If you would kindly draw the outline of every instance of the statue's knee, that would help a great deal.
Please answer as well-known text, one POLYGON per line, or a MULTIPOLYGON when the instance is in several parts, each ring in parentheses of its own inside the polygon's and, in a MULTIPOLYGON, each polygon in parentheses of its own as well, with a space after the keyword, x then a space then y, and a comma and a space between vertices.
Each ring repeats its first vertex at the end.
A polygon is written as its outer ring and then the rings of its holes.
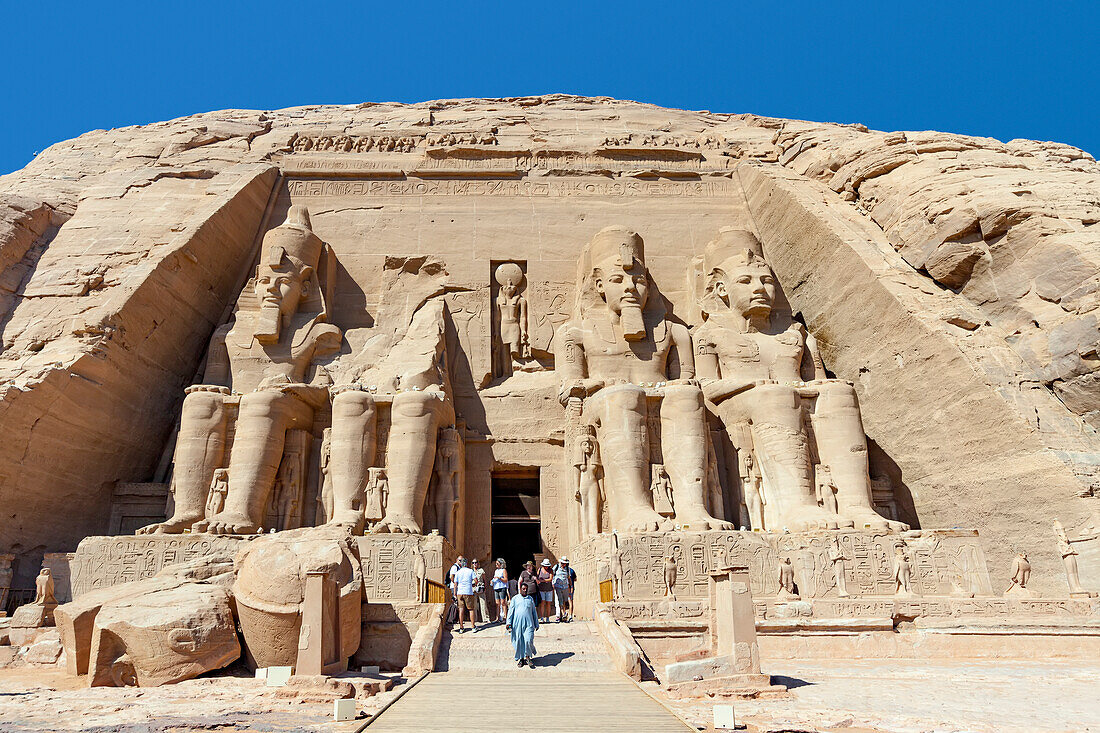
POLYGON ((754 399, 758 404, 765 405, 770 409, 798 409, 800 405, 800 398, 796 390, 789 386, 778 384, 765 384, 753 388, 746 393, 749 398, 754 399))
POLYGON ((683 414, 688 414, 702 411, 704 403, 703 393, 699 387, 692 385, 675 385, 665 387, 662 402, 662 411, 683 414))
POLYGON ((222 395, 215 392, 192 392, 187 394, 184 400, 182 414, 182 421, 207 421, 211 419, 220 417, 224 409, 224 399, 222 395))
POLYGON ((446 405, 443 392, 431 391, 415 391, 396 394, 392 403, 391 414, 394 419, 418 419, 430 417, 437 417, 443 413, 446 405))
POLYGON ((375 402, 373 398, 368 392, 354 390, 339 393, 332 399, 332 415, 334 421, 343 420, 353 420, 361 418, 368 418, 375 413, 375 402))
POLYGON ((632 385, 623 385, 607 389, 603 395, 603 403, 604 411, 636 411, 644 414, 646 407, 646 394, 643 388, 632 385))
POLYGON ((833 407, 841 407, 858 408, 858 398, 853 385, 844 381, 837 380, 822 384, 819 388, 819 404, 824 402, 833 407))
POLYGON ((267 391, 260 391, 247 394, 241 397, 239 411, 241 417, 269 417, 279 413, 283 405, 294 398, 281 392, 267 391))

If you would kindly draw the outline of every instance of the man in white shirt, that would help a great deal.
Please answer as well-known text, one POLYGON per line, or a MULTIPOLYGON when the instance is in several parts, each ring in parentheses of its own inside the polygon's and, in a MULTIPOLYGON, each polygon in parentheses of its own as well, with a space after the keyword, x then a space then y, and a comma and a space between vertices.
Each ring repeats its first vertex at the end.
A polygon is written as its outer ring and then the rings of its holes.
POLYGON ((459 555, 456 560, 449 569, 446 580, 448 586, 450 586, 452 593, 457 597, 455 586, 455 578, 458 572, 465 563, 465 559, 463 556, 459 555))
POLYGON ((465 559, 459 559, 460 568, 455 575, 454 583, 457 603, 459 611, 459 633, 465 633, 464 624, 467 612, 469 612, 472 630, 476 631, 476 599, 474 594, 475 574, 473 570, 467 566, 465 559))

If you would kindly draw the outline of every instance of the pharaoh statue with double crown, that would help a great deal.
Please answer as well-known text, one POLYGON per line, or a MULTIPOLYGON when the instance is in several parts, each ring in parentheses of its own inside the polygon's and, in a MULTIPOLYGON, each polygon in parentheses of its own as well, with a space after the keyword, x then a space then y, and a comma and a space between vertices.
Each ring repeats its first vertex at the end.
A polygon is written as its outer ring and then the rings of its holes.
POLYGON ((751 232, 727 228, 706 246, 703 262, 706 285, 701 305, 706 321, 693 333, 698 371, 706 398, 731 433, 748 426, 756 459, 763 475, 763 528, 769 531, 827 529, 850 527, 903 530, 908 526, 883 518, 872 508, 867 444, 856 393, 851 382, 827 378, 814 340, 799 323, 773 313, 777 288, 775 276, 765 260, 760 242, 751 232), (812 446, 822 463, 828 465, 835 492, 835 512, 818 505, 815 487, 812 446), (807 412, 815 445, 806 426, 807 412))
POLYGON ((575 399, 582 400, 581 420, 595 428, 604 469, 604 489, 610 528, 622 532, 654 531, 677 524, 693 529, 729 529, 733 526, 708 514, 706 504, 707 431, 702 393, 697 382, 688 328, 669 319, 664 300, 655 292, 645 265, 642 237, 623 227, 609 227, 597 233, 581 256, 577 306, 573 319, 561 326, 555 339, 561 382, 559 397, 564 405, 575 399), (655 512, 650 489, 651 475, 647 417, 651 405, 660 412, 662 460, 673 486, 675 512, 673 522, 655 512))
POLYGON ((259 529, 282 458, 288 429, 311 430, 315 409, 327 401, 329 378, 317 360, 340 349, 341 331, 329 322, 316 270, 325 245, 312 230, 307 209, 297 206, 291 208, 285 222, 264 235, 260 261, 254 276, 241 295, 233 321, 214 332, 203 384, 187 388, 174 457, 173 490, 176 510, 167 521, 142 528, 140 533, 179 533, 194 525, 195 530, 223 534, 253 533, 259 529), (228 464, 228 488, 221 511, 204 520, 207 497, 215 470, 224 466, 230 400, 238 394, 239 402, 228 464))

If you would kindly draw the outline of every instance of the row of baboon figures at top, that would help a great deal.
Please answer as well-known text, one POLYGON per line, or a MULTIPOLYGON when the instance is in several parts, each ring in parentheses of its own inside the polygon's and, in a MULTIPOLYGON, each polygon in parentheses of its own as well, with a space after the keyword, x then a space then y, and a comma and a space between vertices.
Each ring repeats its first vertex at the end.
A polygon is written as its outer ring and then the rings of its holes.
MULTIPOLYGON (((731 529, 738 523, 769 531, 845 528, 906 529, 873 509, 867 445, 855 391, 850 383, 828 378, 812 337, 788 315, 773 315, 777 284, 754 234, 723 228, 698 260, 706 283, 698 299, 704 321, 692 330, 672 316, 667 301, 657 293, 645 264, 643 238, 624 227, 609 227, 596 233, 580 255, 575 312, 554 334, 554 368, 559 376, 567 461, 572 472, 580 533, 657 531, 677 526, 688 529, 731 529), (708 411, 722 423, 734 449, 725 472, 739 476, 743 510, 729 522, 708 492, 708 463, 715 461, 708 428, 708 411), (659 426, 660 446, 650 446, 650 426, 659 426)), ((315 414, 332 411, 321 449, 322 519, 361 531, 420 533, 433 526, 454 540, 464 481, 463 437, 456 424, 444 343, 445 308, 440 296, 426 298, 402 333, 368 339, 353 369, 340 368, 345 335, 330 320, 317 269, 328 248, 313 231, 305 207, 292 206, 284 223, 265 234, 256 273, 238 300, 233 320, 215 332, 203 383, 187 388, 174 454, 172 517, 138 531, 243 534, 293 525, 306 479, 315 414)), ((522 269, 510 262, 497 268, 496 337, 498 347, 519 365, 528 358, 522 269)))

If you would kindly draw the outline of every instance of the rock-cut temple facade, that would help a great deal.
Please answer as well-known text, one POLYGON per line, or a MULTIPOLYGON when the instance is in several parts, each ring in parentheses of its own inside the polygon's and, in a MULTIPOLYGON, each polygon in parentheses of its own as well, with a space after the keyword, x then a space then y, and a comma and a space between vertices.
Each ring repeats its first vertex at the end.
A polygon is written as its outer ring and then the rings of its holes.
MULTIPOLYGON (((22 628, 58 623, 71 670, 102 684, 163 684, 219 667, 243 654, 253 666, 306 665, 317 674, 355 660, 401 668, 422 652, 437 588, 454 557, 503 558, 514 575, 524 560, 569 556, 580 575, 578 612, 631 632, 651 658, 685 653, 669 629, 700 624, 722 646, 721 587, 751 590, 757 622, 796 613, 815 618, 1095 617, 1100 579, 1100 166, 1085 152, 1065 145, 677 110, 603 98, 543 97, 207 113, 145 126, 92 132, 51 147, 0 185, 0 609, 24 604, 22 628), (163 635, 179 660, 148 660, 163 635), (171 606, 181 618, 147 620, 171 606)), ((758 656, 734 671, 759 674, 758 656)))

